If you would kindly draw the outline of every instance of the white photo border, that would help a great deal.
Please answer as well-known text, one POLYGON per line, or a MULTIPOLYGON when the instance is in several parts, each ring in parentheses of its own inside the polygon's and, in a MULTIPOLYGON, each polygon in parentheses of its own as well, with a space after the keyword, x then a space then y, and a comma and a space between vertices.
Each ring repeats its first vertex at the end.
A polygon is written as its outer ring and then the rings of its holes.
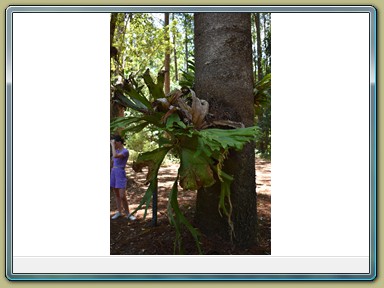
POLYGON ((9 280, 122 280, 168 281, 191 280, 197 281, 222 280, 342 280, 372 280, 376 277, 377 263, 377 171, 377 103, 376 99, 377 83, 376 77, 377 65, 377 31, 376 9, 372 6, 9 6, 6 12, 6 145, 6 275, 9 280), (123 12, 127 11, 155 13, 174 12, 258 12, 285 13, 369 13, 370 17, 370 273, 366 274, 238 274, 175 274, 171 273, 153 274, 35 274, 27 273, 23 274, 13 273, 13 254, 12 250, 13 232, 12 214, 13 210, 13 115, 13 72, 12 68, 13 62, 13 29, 12 18, 14 13, 100 13, 123 12))

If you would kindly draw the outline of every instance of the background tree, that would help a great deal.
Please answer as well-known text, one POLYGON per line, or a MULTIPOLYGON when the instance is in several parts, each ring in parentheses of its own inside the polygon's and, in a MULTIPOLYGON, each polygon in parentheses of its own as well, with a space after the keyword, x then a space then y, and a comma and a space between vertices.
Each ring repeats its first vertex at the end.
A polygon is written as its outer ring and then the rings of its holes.
MULTIPOLYGON (((110 54, 111 62, 114 63, 116 68, 113 70, 111 70, 111 79, 115 79, 119 72, 119 49, 113 44, 116 44, 115 39, 116 35, 123 33, 120 29, 116 29, 116 27, 119 27, 120 22, 125 18, 124 14, 115 13, 111 13, 110 26, 110 37, 111 41, 110 50, 110 54)), ((120 103, 114 99, 114 91, 113 86, 111 86, 110 101, 110 118, 113 119, 117 117, 124 117, 124 113, 125 107, 120 103)), ((115 131, 118 133, 119 135, 119 131, 115 131)))
POLYGON ((262 66, 261 62, 262 56, 261 44, 260 29, 260 18, 259 14, 261 13, 254 13, 254 19, 256 30, 256 38, 257 46, 256 44, 257 50, 257 73, 257 81, 260 81, 262 78, 262 66))
MULTIPOLYGON (((169 65, 170 77, 170 91, 187 84, 186 79, 189 87, 193 87, 194 79, 194 17, 192 13, 172 13, 168 28, 164 29, 164 13, 112 13, 111 18, 111 84, 115 85, 119 77, 129 78, 130 74, 138 83, 138 87, 143 87, 143 92, 149 96, 143 81, 140 77, 148 67, 152 76, 156 76, 159 70, 164 67, 165 52, 169 50, 170 56, 175 60, 169 65), (168 41, 165 41, 166 30, 169 34, 168 41), (177 78, 179 68, 183 77, 177 78), (112 45, 115 49, 113 55, 112 45)), ((263 136, 256 143, 257 154, 269 158, 271 153, 270 106, 270 87, 271 79, 268 75, 271 71, 271 18, 270 13, 259 13, 259 34, 256 28, 255 13, 252 13, 252 28, 254 72, 255 124, 262 128, 263 136)), ((153 139, 152 131, 148 127, 141 132, 139 139, 147 142, 147 139, 153 139)), ((111 119, 118 115, 135 113, 130 110, 119 109, 111 109, 111 119)), ((134 157, 135 154, 134 147, 130 147, 134 157)), ((143 143, 142 147, 149 147, 147 143, 143 143)), ((130 134, 130 138, 135 134, 130 134)))
POLYGON ((189 57, 193 55, 194 47, 194 23, 193 14, 189 13, 182 13, 182 18, 184 37, 184 44, 185 50, 184 48, 185 60, 184 62, 185 64, 184 68, 187 73, 188 71, 188 66, 187 64, 190 59, 189 57))
POLYGON ((164 89, 166 95, 170 92, 170 49, 169 24, 169 14, 171 13, 164 13, 164 18, 165 42, 167 44, 165 48, 165 53, 164 68, 165 72, 164 89))
MULTIPOLYGON (((252 126, 254 122, 254 110, 252 56, 251 29, 251 19, 249 13, 195 13, 195 50, 196 72, 196 94, 210 103, 210 112, 220 119, 226 119, 244 123, 245 127, 252 126)), ((257 216, 256 207, 255 172, 255 157, 253 144, 247 144, 241 152, 231 152, 224 165, 229 173, 234 176, 234 181, 231 186, 231 203, 233 208, 232 219, 234 226, 234 243, 241 246, 246 246, 252 244, 256 241, 257 216)), ((229 240, 230 231, 226 218, 219 216, 218 207, 220 186, 215 184, 211 187, 199 190, 197 196, 196 219, 199 228, 207 235, 217 234, 229 240)))
MULTIPOLYGON (((187 69, 187 55, 193 55, 193 14, 189 13, 172 13, 172 20, 165 25, 165 13, 112 13, 111 18, 111 46, 116 47, 119 52, 115 57, 111 57, 111 85, 113 86, 124 78, 126 79, 130 78, 137 82, 137 88, 143 92, 146 97, 151 97, 142 77, 147 67, 151 75, 156 77, 157 73, 162 69, 170 71, 169 86, 168 91, 179 87, 178 79, 176 79, 178 66, 187 69), (173 57, 176 61, 169 62, 169 68, 164 69, 164 63, 165 57, 167 50, 169 55, 173 57)), ((148 127, 142 131, 134 133, 127 133, 130 139, 138 139, 142 141, 141 145, 128 145, 132 153, 131 159, 135 159, 137 154, 136 151, 143 151, 136 147, 152 148, 155 146, 157 135, 148 127)), ((111 119, 118 116, 131 115, 135 115, 135 111, 123 108, 117 113, 111 113, 111 119)), ((175 159, 170 156, 169 159, 175 159)))
POLYGON ((271 30, 270 13, 253 13, 252 21, 253 35, 254 67, 255 83, 254 87, 255 123, 261 130, 261 134, 256 143, 257 153, 264 158, 271 158, 271 73, 271 30))
POLYGON ((271 73, 271 13, 262 13, 263 15, 263 22, 264 40, 265 60, 265 74, 271 73))
MULTIPOLYGON (((176 82, 179 81, 178 72, 177 52, 177 46, 176 39, 177 33, 174 32, 176 31, 172 31, 172 41, 173 45, 174 69, 175 80, 176 82)), ((172 21, 176 20, 175 19, 175 13, 172 13, 172 21)))

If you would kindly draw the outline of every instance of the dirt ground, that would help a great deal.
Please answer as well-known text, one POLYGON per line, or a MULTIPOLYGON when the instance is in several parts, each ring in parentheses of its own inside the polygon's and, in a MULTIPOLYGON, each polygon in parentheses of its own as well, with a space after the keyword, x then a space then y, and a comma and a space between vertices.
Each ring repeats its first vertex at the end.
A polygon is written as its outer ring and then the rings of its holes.
MULTIPOLYGON (((167 205, 169 192, 172 186, 177 173, 178 165, 167 166, 161 167, 159 171, 158 196, 158 213, 157 226, 151 225, 152 219, 152 211, 149 207, 146 219, 143 218, 144 214, 144 208, 140 210, 135 214, 137 220, 133 221, 129 221, 122 217, 110 221, 110 255, 174 255, 174 245, 175 233, 173 228, 169 223, 167 215, 167 205)), ((203 234, 200 239, 203 254, 240 255, 269 255, 271 252, 271 165, 269 161, 257 159, 255 164, 256 168, 256 191, 257 195, 258 227, 257 245, 246 249, 241 249, 233 246, 232 244, 221 239, 206 238, 203 234)), ((139 173, 133 172, 131 165, 127 165, 126 171, 128 179, 127 192, 129 203, 130 211, 133 211, 138 205, 148 187, 145 183, 146 169, 139 173)), ((194 219, 196 191, 184 191, 179 193, 179 206, 186 217, 193 225, 194 219)), ((193 238, 186 230, 183 234, 183 243, 185 250, 185 254, 193 255, 198 253, 193 238)), ((113 192, 110 193, 110 217, 115 213, 116 206, 113 192)), ((179 186, 179 191, 183 190, 179 186)))

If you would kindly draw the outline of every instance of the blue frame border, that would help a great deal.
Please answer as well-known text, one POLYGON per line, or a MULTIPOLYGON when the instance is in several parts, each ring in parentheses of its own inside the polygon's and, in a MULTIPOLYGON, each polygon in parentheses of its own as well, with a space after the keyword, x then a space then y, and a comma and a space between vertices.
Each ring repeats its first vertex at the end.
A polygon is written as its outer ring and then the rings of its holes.
POLYGON ((318 280, 338 281, 349 280, 375 280, 377 273, 377 145, 377 75, 377 16, 376 8, 372 6, 318 6, 311 6, 9 6, 6 11, 6 102, 5 122, 6 126, 6 218, 6 277, 10 280, 22 280, 26 281, 35 280, 89 280, 100 280, 109 281, 118 280, 171 281, 190 280, 197 281, 212 281, 223 280, 230 281, 271 280, 280 281, 293 280, 297 281, 318 280), (285 13, 369 13, 370 17, 370 234, 370 274, 364 274, 167 274, 29 274, 15 274, 12 270, 12 232, 12 203, 12 174, 13 168, 12 157, 13 153, 12 132, 13 106, 12 102, 13 88, 12 78, 13 74, 12 60, 13 56, 12 51, 13 47, 12 38, 13 29, 12 22, 14 13, 99 13, 124 12, 128 11, 133 12, 218 12, 260 12, 285 13))

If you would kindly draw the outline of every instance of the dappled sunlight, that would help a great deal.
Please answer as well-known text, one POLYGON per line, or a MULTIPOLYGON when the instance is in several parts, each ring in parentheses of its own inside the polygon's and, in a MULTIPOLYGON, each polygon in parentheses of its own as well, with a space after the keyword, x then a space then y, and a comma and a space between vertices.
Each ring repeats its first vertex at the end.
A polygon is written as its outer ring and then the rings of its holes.
POLYGON ((268 161, 260 159, 256 159, 255 170, 256 168, 256 192, 259 194, 265 194, 270 195, 271 193, 271 165, 270 161, 268 161))

